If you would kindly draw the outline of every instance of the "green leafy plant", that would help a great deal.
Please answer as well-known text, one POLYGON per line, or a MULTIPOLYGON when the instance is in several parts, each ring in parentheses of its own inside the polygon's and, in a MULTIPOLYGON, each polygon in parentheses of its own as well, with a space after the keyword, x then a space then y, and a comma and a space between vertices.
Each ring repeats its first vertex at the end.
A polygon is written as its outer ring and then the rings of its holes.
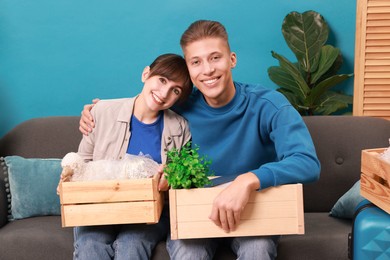
POLYGON ((345 108, 352 103, 352 97, 332 90, 333 87, 345 80, 353 76, 353 74, 336 74, 343 62, 342 56, 340 50, 330 45, 325 45, 328 38, 329 32, 328 24, 320 14, 314 11, 307 11, 303 13, 292 12, 287 15, 284 20, 282 26, 282 33, 287 44, 295 55, 297 62, 293 63, 278 53, 272 51, 272 56, 279 61, 279 66, 275 66, 269 67, 268 72, 270 79, 279 86, 278 91, 284 94, 293 106, 298 110, 301 115, 328 115, 345 108))
POLYGON ((208 177, 213 174, 209 174, 209 167, 211 163, 211 160, 206 160, 205 156, 200 156, 198 152, 199 148, 196 144, 194 148, 191 147, 191 143, 190 142, 180 149, 174 148, 167 152, 167 156, 168 160, 164 170, 169 185, 174 189, 180 189, 199 188, 211 183, 208 177))

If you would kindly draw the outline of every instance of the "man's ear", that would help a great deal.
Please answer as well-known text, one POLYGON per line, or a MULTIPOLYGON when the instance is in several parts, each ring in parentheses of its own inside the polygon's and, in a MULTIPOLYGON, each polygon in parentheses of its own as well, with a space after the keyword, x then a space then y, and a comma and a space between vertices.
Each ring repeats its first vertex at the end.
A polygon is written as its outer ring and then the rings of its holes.
POLYGON ((143 71, 141 79, 141 80, 144 84, 145 80, 149 77, 150 70, 150 67, 148 66, 146 66, 143 71))
POLYGON ((230 56, 231 62, 231 69, 235 68, 235 67, 237 63, 237 57, 235 52, 231 52, 230 56))

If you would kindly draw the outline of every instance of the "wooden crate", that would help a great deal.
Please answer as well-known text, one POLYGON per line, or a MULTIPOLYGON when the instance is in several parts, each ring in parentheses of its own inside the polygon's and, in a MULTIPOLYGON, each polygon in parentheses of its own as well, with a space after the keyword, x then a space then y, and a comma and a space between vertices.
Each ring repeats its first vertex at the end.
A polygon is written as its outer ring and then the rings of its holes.
POLYGON ((362 151, 361 166, 361 195, 375 204, 390 214, 390 190, 389 186, 390 176, 390 163, 386 161, 380 157, 380 153, 384 152, 386 148, 379 148, 375 149, 367 149, 362 151))
POLYGON ((157 190, 158 180, 157 174, 155 177, 146 179, 124 180, 95 181, 77 182, 64 182, 60 184, 60 194, 62 225, 64 227, 85 226, 115 224, 142 223, 158 223, 163 207, 163 194, 157 190))
POLYGON ((171 229, 171 239, 207 238, 212 237, 230 237, 247 236, 270 235, 304 234, 303 190, 301 184, 292 184, 269 188, 259 192, 253 192, 247 205, 241 216, 241 220, 239 225, 235 231, 227 233, 212 222, 208 217, 211 212, 212 204, 214 199, 224 187, 219 186, 211 188, 185 189, 170 189, 169 194, 171 229))

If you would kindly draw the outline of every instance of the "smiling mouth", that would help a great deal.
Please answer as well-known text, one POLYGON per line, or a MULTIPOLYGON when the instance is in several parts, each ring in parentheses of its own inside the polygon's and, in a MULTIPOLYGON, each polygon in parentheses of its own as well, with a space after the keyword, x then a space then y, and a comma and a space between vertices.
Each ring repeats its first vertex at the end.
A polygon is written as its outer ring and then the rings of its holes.
POLYGON ((202 82, 207 85, 212 85, 219 80, 220 77, 216 77, 216 78, 209 79, 207 80, 203 80, 202 82))
POLYGON ((161 104, 165 103, 155 94, 153 92, 152 95, 153 99, 157 102, 155 103, 161 104))

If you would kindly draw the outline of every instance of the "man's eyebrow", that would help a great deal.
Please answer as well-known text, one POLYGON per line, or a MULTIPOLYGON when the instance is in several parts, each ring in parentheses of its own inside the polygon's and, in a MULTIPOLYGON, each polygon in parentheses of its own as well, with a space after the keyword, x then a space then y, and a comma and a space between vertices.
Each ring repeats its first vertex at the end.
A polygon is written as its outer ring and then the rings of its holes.
MULTIPOLYGON (((209 54, 207 54, 207 58, 208 57, 218 54, 219 55, 223 54, 221 53, 223 52, 215 51, 209 54)), ((190 60, 200 58, 199 56, 194 56, 192 57, 186 57, 190 60)))
POLYGON ((221 54, 221 52, 217 51, 213 52, 208 55, 211 56, 217 54, 221 54))

